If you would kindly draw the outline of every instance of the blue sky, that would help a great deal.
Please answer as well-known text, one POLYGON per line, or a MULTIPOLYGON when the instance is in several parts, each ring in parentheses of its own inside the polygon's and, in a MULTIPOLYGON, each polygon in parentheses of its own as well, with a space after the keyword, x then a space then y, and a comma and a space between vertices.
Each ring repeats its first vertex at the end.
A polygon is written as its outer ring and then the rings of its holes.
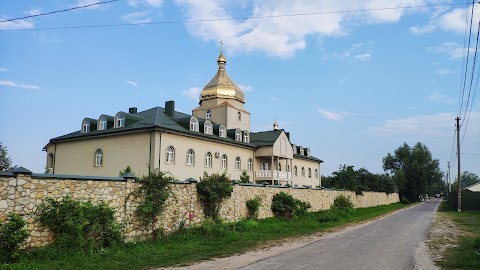
MULTIPOLYGON (((251 131, 270 130, 276 116, 280 128, 290 131, 292 143, 310 148, 313 155, 323 160, 322 175, 329 175, 342 164, 364 167, 373 172, 382 173, 382 159, 405 142, 412 146, 418 141, 424 143, 440 162, 442 170, 446 170, 448 160, 452 162, 452 176, 456 173, 454 143, 455 118, 460 110, 463 73, 466 63, 465 22, 471 11, 468 1, 416 0, 394 1, 355 0, 321 1, 267 1, 121 0, 72 11, 0 23, 0 138, 8 148, 13 163, 37 172, 44 172, 46 156, 42 149, 51 138, 78 130, 84 117, 98 118, 103 113, 113 115, 134 106, 141 110, 163 105, 166 100, 176 100, 176 110, 188 113, 198 105, 198 94, 217 71, 216 60, 223 39, 228 74, 245 92, 247 110, 251 112, 251 131), (72 29, 39 29, 52 27, 133 24, 187 21, 200 20, 200 22, 152 24, 72 29), (232 20, 217 20, 320 12, 324 14, 232 20), (361 12, 337 12, 335 11, 370 10, 361 12), (397 7, 431 6, 420 8, 397 7)), ((473 83, 465 122, 462 127, 462 171, 466 170, 480 175, 480 97, 473 83)), ((98 2, 93 0, 71 1, 29 1, 18 0, 0 2, 0 21, 98 2)), ((465 109, 471 73, 469 69, 463 105, 465 109)), ((480 6, 475 6, 473 22, 478 25, 480 6)), ((474 51, 477 27, 473 27, 471 52, 474 51)), ((475 83, 478 77, 477 69, 474 74, 475 83)), ((469 59, 471 67, 474 54, 469 59)))

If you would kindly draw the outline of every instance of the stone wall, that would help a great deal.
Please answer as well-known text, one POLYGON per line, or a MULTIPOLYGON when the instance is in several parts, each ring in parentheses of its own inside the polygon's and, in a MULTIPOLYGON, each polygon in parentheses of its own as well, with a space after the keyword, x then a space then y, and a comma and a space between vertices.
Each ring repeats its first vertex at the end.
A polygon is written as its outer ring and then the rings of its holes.
MULTIPOLYGON (((129 239, 138 238, 149 234, 149 231, 145 231, 135 219, 135 209, 138 202, 131 194, 139 185, 132 179, 126 179, 119 177, 93 177, 84 176, 8 173, 2 172, 0 176, 0 220, 4 220, 8 212, 15 212, 23 215, 27 223, 27 228, 30 235, 26 242, 25 247, 37 247, 45 245, 52 241, 53 235, 50 231, 34 221, 37 206, 46 198, 53 198, 58 199, 68 195, 75 199, 82 200, 105 201, 116 210, 116 217, 118 221, 125 225, 125 236, 129 239)), ((262 197, 262 204, 259 214, 259 219, 273 216, 270 207, 273 196, 281 191, 287 193, 298 199, 309 202, 312 206, 311 211, 329 209, 336 197, 341 194, 350 197, 356 208, 383 205, 399 202, 399 197, 397 193, 389 194, 378 192, 367 192, 357 197, 356 192, 300 188, 273 187, 272 186, 248 185, 234 185, 233 196, 225 201, 220 212, 222 218, 227 221, 235 221, 247 216, 246 201, 256 196, 262 197)), ((185 220, 189 226, 203 222, 203 210, 198 200, 195 182, 179 182, 171 185, 174 196, 168 199, 166 208, 158 225, 166 232, 178 229, 180 221, 185 220), (190 214, 194 217, 192 221, 188 218, 190 214)))

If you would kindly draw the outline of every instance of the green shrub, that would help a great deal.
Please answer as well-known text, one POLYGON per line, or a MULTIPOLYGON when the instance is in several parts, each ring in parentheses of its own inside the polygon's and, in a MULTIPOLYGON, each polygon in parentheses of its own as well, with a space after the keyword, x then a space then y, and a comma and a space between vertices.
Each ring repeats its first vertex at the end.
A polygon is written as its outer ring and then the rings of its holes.
POLYGON ((410 204, 411 203, 410 200, 405 197, 402 197, 401 202, 401 203, 406 204, 410 204))
POLYGON ((21 216, 15 213, 10 213, 4 222, 0 222, 0 263, 7 263, 14 262, 18 260, 18 249, 21 243, 28 237, 28 233, 25 227, 25 222, 21 216))
POLYGON ((170 189, 170 183, 175 180, 170 174, 157 170, 155 170, 138 182, 141 184, 139 188, 131 194, 141 199, 141 200, 136 210, 136 214, 140 221, 144 226, 152 231, 152 235, 155 240, 158 236, 159 232, 156 226, 159 216, 165 207, 166 200, 173 195, 170 189))
POLYGON ((308 202, 304 202, 300 200, 295 199, 290 195, 281 191, 273 196, 271 209, 275 216, 280 217, 285 217, 290 218, 297 215, 304 215, 311 206, 308 202))
POLYGON ((261 205, 262 199, 258 196, 255 197, 246 201, 246 205, 248 210, 248 214, 250 218, 254 218, 256 219, 258 217, 259 209, 261 205))
POLYGON ((246 231, 251 230, 257 227, 258 225, 258 221, 251 219, 243 219, 235 223, 235 228, 233 228, 237 231, 246 231))
POLYGON ((325 211, 319 212, 318 221, 323 223, 330 222, 336 222, 340 221, 341 217, 338 212, 339 211, 330 210, 325 211))
POLYGON ((217 174, 208 175, 205 171, 204 176, 201 180, 197 185, 197 191, 200 200, 203 206, 204 213, 206 218, 210 217, 215 221, 219 221, 219 213, 221 205, 223 201, 231 196, 233 189, 230 179, 225 172, 221 175, 217 174))
POLYGON ((243 170, 241 175, 240 176, 240 183, 249 183, 250 181, 250 176, 248 174, 247 170, 243 170))
POLYGON ((102 248, 111 246, 121 241, 122 237, 120 227, 114 217, 115 211, 104 202, 93 204, 91 201, 83 202, 76 201, 67 196, 60 201, 57 201, 51 198, 44 200, 38 208, 37 213, 36 221, 46 226, 55 233, 55 238, 52 246, 64 251, 77 251, 92 252, 102 248))
POLYGON ((350 198, 342 194, 342 195, 337 196, 332 206, 333 209, 337 209, 347 211, 351 211, 349 210, 353 209, 353 204, 350 198))

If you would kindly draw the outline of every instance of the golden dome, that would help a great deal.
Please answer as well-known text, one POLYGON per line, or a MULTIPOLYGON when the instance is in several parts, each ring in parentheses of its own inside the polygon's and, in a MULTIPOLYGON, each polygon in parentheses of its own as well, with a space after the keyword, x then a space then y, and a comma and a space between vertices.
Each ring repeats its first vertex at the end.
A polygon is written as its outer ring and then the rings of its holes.
POLYGON ((228 75, 225 70, 225 66, 227 61, 221 50, 219 57, 217 58, 218 70, 216 74, 208 84, 204 88, 201 93, 200 98, 200 103, 204 100, 219 98, 234 99, 239 101, 245 104, 244 94, 243 92, 228 75))

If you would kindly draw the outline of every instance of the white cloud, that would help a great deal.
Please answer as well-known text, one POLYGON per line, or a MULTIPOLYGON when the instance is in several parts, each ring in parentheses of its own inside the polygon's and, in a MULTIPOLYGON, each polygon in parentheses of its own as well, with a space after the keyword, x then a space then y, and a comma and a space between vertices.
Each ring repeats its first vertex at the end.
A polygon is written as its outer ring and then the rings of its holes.
MULTIPOLYGON (((257 19, 253 18, 242 20, 225 20, 198 22, 186 25, 191 34, 206 41, 217 41, 221 39, 226 41, 224 47, 233 52, 247 52, 260 51, 272 56, 283 57, 293 57, 296 51, 306 48, 306 37, 313 36, 320 38, 325 37, 347 35, 349 28, 367 24, 393 23, 399 21, 404 14, 409 11, 405 9, 389 9, 391 10, 359 12, 328 13, 304 16, 295 16, 257 19)), ((206 0, 201 1, 195 0, 176 0, 177 5, 181 6, 184 11, 187 20, 222 19, 233 19, 234 9, 238 8, 242 10, 242 17, 256 17, 275 16, 289 14, 315 13, 350 10, 385 8, 385 1, 372 0, 356 1, 284 1, 268 0, 260 1, 254 0, 250 2, 240 1, 236 2, 230 1, 206 0)), ((426 0, 401 0, 393 3, 389 0, 388 7, 394 7, 413 6, 424 3, 426 0)))
POLYGON ((0 85, 14 87, 20 88, 33 89, 39 89, 40 87, 33 85, 24 85, 15 83, 11 81, 5 80, 0 80, 0 85))
POLYGON ((136 7, 140 6, 157 7, 157 8, 162 6, 164 2, 163 0, 128 0, 128 4, 131 6, 136 7))
POLYGON ((238 86, 239 86, 241 90, 248 92, 253 91, 253 88, 251 86, 247 85, 238 84, 238 86))
POLYGON ((137 87, 137 83, 133 81, 125 81, 124 83, 128 84, 134 87, 137 87))
POLYGON ((0 72, 5 72, 8 70, 6 68, 0 67, 0 72))
POLYGON ((354 57, 354 58, 362 61, 366 61, 370 59, 371 55, 372 54, 368 54, 368 53, 366 54, 359 54, 355 56, 354 57))
MULTIPOLYGON (((13 30, 30 29, 34 28, 34 24, 31 21, 27 20, 17 20, 13 21, 5 22, 0 22, 0 30, 13 30)), ((0 15, 0 20, 2 21, 4 20, 8 20, 8 18, 1 16, 0 15)))
POLYGON ((352 113, 348 112, 336 112, 332 110, 321 109, 317 111, 326 119, 329 120, 333 120, 338 121, 343 120, 346 116, 353 115, 352 113))
POLYGON ((416 34, 421 34, 430 33, 436 30, 437 28, 437 26, 432 24, 428 24, 428 25, 421 26, 417 26, 411 27, 409 29, 410 32, 416 34))
POLYGON ((447 68, 441 68, 437 70, 437 74, 442 75, 446 75, 451 74, 454 72, 447 68))
POLYGON ((143 12, 135 12, 128 14, 125 15, 121 17, 123 20, 129 23, 141 24, 144 23, 149 23, 151 22, 151 18, 146 16, 150 15, 149 14, 149 12, 141 11, 143 12))
MULTIPOLYGON (((451 31, 463 34, 465 31, 465 27, 466 17, 470 18, 471 12, 471 5, 467 8, 457 8, 449 12, 444 14, 439 18, 438 23, 440 27, 445 30, 451 31)), ((480 10, 477 8, 474 10, 472 31, 476 32, 477 27, 477 23, 480 18, 480 10)))
MULTIPOLYGON (((427 47, 426 49, 428 52, 435 53, 448 54, 451 59, 455 59, 462 58, 464 54, 465 52, 466 54, 466 48, 463 48, 463 46, 457 43, 453 42, 445 42, 438 46, 427 47)), ((474 49, 469 50, 472 52, 473 50, 474 49)))
POLYGON ((453 125, 455 117, 454 113, 440 113, 440 114, 409 117, 385 121, 380 127, 372 127, 371 130, 378 135, 404 135, 427 136, 452 136, 453 125))
POLYGON ((30 15, 37 15, 41 13, 39 9, 35 8, 28 11, 29 16, 30 15))
POLYGON ((450 105, 454 105, 455 104, 455 100, 445 95, 438 92, 434 92, 428 97, 428 101, 429 100, 439 103, 446 103, 450 105))
POLYGON ((187 89, 189 90, 182 91, 182 95, 184 95, 189 97, 193 99, 198 101, 199 100, 199 96, 201 91, 200 88, 196 87, 192 87, 192 88, 187 89))

